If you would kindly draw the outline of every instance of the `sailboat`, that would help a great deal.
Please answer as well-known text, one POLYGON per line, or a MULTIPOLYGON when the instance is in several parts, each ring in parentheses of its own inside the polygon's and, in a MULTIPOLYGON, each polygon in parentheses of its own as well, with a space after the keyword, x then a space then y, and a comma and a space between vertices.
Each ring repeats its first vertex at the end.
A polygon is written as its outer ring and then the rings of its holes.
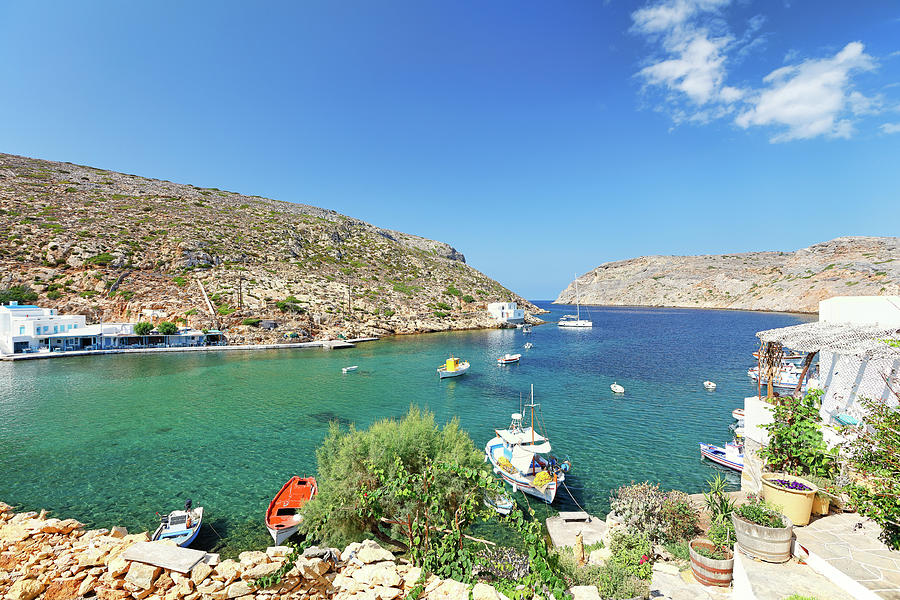
POLYGON ((494 470, 503 480, 512 485, 513 492, 521 491, 536 497, 549 504, 553 502, 560 486, 564 484, 565 476, 571 468, 569 461, 560 461, 550 454, 551 446, 548 439, 534 430, 534 409, 540 405, 534 403, 533 388, 532 384, 531 402, 524 407, 531 409, 531 426, 525 429, 522 424, 523 414, 513 412, 511 423, 508 428, 495 430, 496 436, 487 442, 485 449, 485 460, 490 462, 494 470))
POLYGON ((564 315, 558 322, 558 327, 571 327, 588 328, 592 327, 592 321, 587 319, 581 319, 580 314, 580 306, 577 275, 575 280, 576 304, 576 315, 564 315))

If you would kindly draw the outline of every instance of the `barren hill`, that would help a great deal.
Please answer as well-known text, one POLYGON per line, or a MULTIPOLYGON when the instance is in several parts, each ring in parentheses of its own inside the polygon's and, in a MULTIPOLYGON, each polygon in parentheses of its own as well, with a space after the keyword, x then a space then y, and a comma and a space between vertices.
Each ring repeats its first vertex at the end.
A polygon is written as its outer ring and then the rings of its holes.
POLYGON ((203 328, 222 327, 233 341, 269 341, 293 330, 306 337, 379 335, 493 326, 484 309, 489 301, 516 300, 531 314, 540 310, 467 264, 463 255, 447 244, 382 228, 321 208, 123 174, 95 168, 0 154, 0 291, 24 285, 37 295, 36 303, 68 313, 87 314, 91 320, 171 320, 203 328), (261 318, 280 321, 279 329, 270 334, 249 323, 261 318))
MULTIPOLYGON (((581 302, 585 304, 717 308, 814 313, 818 311, 818 302, 834 296, 851 295, 895 295, 900 293, 900 237, 842 237, 791 252, 758 252, 724 255, 682 256, 648 256, 602 264, 577 279, 581 302)), ((555 303, 575 303, 574 281, 558 295, 555 303)))

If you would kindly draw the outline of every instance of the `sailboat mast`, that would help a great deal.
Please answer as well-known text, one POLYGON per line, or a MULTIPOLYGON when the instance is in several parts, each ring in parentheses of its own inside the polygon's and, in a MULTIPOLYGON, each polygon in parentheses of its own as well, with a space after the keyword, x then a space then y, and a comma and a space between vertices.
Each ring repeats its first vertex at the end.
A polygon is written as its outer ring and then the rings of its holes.
POLYGON ((575 283, 576 299, 576 303, 577 319, 580 320, 580 300, 579 296, 577 278, 577 273, 576 275, 575 283))
POLYGON ((532 444, 534 444, 534 436, 535 438, 534 429, 534 412, 533 389, 533 384, 531 384, 531 418, 532 440, 532 444))

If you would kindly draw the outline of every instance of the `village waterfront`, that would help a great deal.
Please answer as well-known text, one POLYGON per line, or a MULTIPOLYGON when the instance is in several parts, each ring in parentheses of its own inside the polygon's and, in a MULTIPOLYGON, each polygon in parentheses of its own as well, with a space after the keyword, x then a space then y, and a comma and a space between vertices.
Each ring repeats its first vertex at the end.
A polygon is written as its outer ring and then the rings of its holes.
MULTIPOLYGON (((194 547, 231 553, 265 545, 268 536, 262 521, 267 502, 291 474, 315 474, 315 452, 332 421, 366 427, 378 419, 403 416, 412 404, 433 411, 440 424, 456 417, 479 449, 518 410, 532 383, 556 454, 573 462, 573 473, 566 483, 579 504, 593 514, 605 515, 609 490, 631 481, 653 480, 663 487, 697 492, 719 471, 737 483, 737 477, 699 460, 697 441, 725 442, 732 412, 754 389, 745 373, 757 346, 756 331, 812 320, 802 315, 732 311, 630 308, 592 308, 593 329, 564 331, 551 322, 523 335, 522 330, 486 330, 397 337, 330 352, 318 349, 241 352, 96 356, 0 364, 0 499, 27 510, 44 508, 99 528, 122 524, 135 531, 154 528, 156 515, 180 507, 188 497, 205 508, 208 523, 194 547), (440 381, 434 370, 451 353, 470 361, 472 369, 462 378, 440 381), (498 367, 495 359, 508 351, 524 354, 519 365, 498 367), (608 388, 614 380, 627 389, 617 397, 608 388), (719 384, 713 393, 702 388, 707 378, 719 384), (357 372, 342 374, 341 366, 360 365, 357 372)), ((552 312, 543 317, 553 322, 573 308, 538 303, 552 312)), ((563 490, 554 509, 577 508, 563 490)))

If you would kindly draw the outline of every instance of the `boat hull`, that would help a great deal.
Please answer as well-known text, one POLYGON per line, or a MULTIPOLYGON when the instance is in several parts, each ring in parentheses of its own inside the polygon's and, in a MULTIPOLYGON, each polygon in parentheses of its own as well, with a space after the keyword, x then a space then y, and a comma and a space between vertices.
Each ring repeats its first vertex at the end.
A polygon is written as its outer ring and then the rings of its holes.
POLYGON ((306 503, 316 496, 318 488, 315 478, 294 476, 285 483, 269 504, 266 513, 265 524, 276 545, 279 545, 298 531, 303 518, 299 511, 306 503))
POLYGON ((439 376, 441 379, 445 378, 456 377, 460 376, 466 373, 470 366, 466 363, 464 367, 463 364, 454 371, 448 371, 444 368, 439 368, 438 371, 439 376))
POLYGON ((559 321, 558 324, 559 327, 570 328, 592 328, 592 321, 580 320, 572 320, 568 321, 559 321))
POLYGON ((699 443, 700 451, 702 457, 706 458, 718 464, 729 468, 739 472, 743 471, 743 458, 740 456, 740 462, 731 459, 727 454, 723 448, 710 444, 699 443))
MULTIPOLYGON (((162 524, 157 528, 151 537, 151 541, 158 541, 162 539, 173 541, 180 547, 188 547, 198 536, 202 524, 203 514, 203 507, 198 507, 190 511, 193 521, 192 526, 182 535, 168 535, 165 530, 162 524)), ((169 516, 177 514, 182 514, 186 511, 173 511, 169 516)))
POLYGON ((278 546, 295 534, 299 529, 299 524, 290 527, 279 529, 274 529, 268 526, 267 529, 273 539, 275 545, 278 546))
POLYGON ((514 492, 521 491, 552 505, 559 487, 564 481, 565 477, 564 473, 558 473, 550 483, 542 491, 533 485, 534 476, 530 477, 518 472, 510 473, 503 469, 497 462, 497 458, 494 453, 494 449, 503 445, 502 440, 497 437, 488 442, 485 448, 485 454, 495 473, 500 476, 503 481, 512 486, 514 492))

